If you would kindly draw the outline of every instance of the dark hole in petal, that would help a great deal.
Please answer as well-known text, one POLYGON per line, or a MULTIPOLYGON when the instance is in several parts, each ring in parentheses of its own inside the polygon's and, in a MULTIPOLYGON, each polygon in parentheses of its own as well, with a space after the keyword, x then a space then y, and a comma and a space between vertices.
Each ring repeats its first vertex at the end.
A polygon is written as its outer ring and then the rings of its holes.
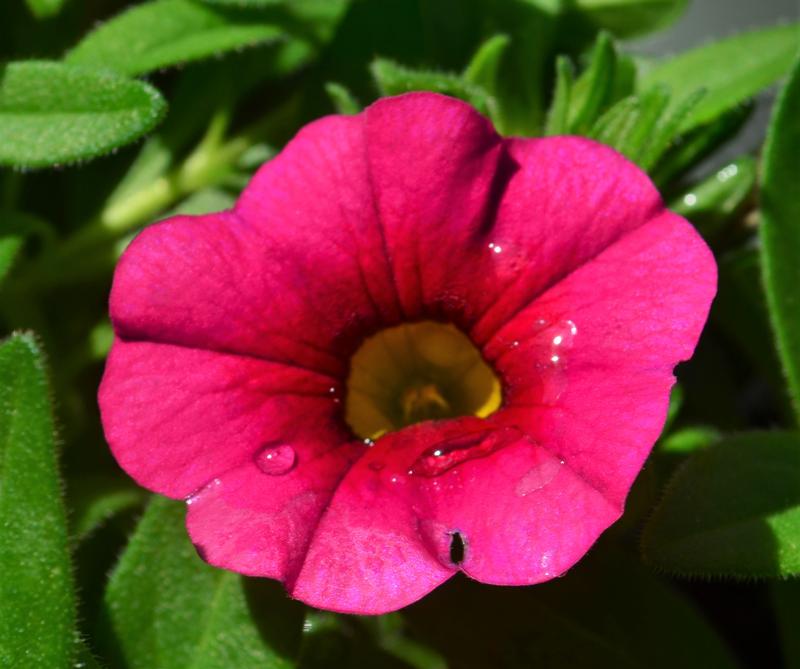
POLYGON ((451 533, 450 554, 450 561, 457 566, 463 562, 465 554, 465 543, 461 534, 457 531, 451 533))

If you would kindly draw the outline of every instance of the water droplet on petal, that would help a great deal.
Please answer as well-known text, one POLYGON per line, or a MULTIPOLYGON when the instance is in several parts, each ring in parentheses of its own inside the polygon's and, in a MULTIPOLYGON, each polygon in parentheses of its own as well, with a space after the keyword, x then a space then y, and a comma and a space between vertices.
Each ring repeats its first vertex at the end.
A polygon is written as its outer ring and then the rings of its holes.
POLYGON ((439 443, 423 452, 414 462, 409 469, 409 475, 425 477, 429 478, 438 476, 467 461, 488 456, 508 445, 517 441, 522 437, 522 433, 514 428, 506 428, 502 430, 486 430, 464 435, 439 443))
POLYGON ((384 469, 385 465, 383 462, 377 461, 373 461, 369 463, 368 464, 368 468, 372 470, 373 471, 378 472, 384 469))
POLYGON ((370 438, 366 438, 362 440, 364 441, 363 442, 366 447, 371 447, 373 446, 375 442, 371 439, 370 438))
POLYGON ((208 491, 221 485, 221 480, 218 478, 214 478, 211 482, 195 491, 185 499, 186 504, 190 506, 198 502, 208 491))
POLYGON ((551 482, 560 473, 563 461, 550 457, 546 457, 525 473, 518 482, 515 490, 516 494, 523 497, 544 487, 551 482))
POLYGON ((285 444, 270 444, 260 451, 256 457, 256 464, 263 473, 270 475, 282 475, 291 471, 295 466, 297 457, 295 450, 291 445, 285 444))

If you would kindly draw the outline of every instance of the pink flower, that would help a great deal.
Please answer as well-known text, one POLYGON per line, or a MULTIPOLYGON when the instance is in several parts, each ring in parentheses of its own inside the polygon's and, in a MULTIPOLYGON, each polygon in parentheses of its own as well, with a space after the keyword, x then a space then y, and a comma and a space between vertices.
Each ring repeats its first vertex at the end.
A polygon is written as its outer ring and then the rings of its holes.
MULTIPOLYGON (((291 595, 322 609, 377 614, 412 603, 460 570, 483 583, 517 585, 543 582, 568 570, 621 514, 626 495, 663 426, 675 364, 691 356, 716 288, 714 257, 690 224, 667 210, 646 175, 616 152, 583 138, 503 139, 469 105, 443 96, 419 93, 381 100, 357 116, 329 116, 310 124, 255 176, 233 210, 205 216, 172 218, 142 231, 119 262, 111 296, 111 315, 116 335, 99 395, 106 435, 119 464, 144 487, 174 498, 188 498, 187 530, 202 556, 214 566, 282 580, 291 595), (403 331, 430 352, 407 349, 404 360, 448 358, 430 385, 402 385, 418 372, 402 361, 394 366, 375 346, 354 373, 376 382, 371 391, 356 387, 349 362, 369 336, 396 325, 429 321, 454 324, 483 355, 454 375, 451 358, 472 348, 455 330, 433 325, 403 331), (502 385, 502 406, 488 396, 494 374, 502 385), (398 405, 402 420, 385 418, 398 405)), ((383 345, 391 350, 399 337, 388 332, 383 345)))

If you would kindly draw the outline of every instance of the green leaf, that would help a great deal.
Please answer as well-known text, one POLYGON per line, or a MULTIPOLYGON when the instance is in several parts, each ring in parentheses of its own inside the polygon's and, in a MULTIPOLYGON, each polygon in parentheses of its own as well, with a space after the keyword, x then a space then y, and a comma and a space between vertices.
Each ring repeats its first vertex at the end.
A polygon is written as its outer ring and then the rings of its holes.
POLYGON ((488 667, 530 668, 547 667, 638 669, 694 669, 735 667, 736 663, 715 631, 682 593, 660 580, 638 560, 600 542, 581 562, 560 578, 529 588, 491 588, 463 579, 452 579, 403 613, 423 640, 444 654, 450 667, 481 669, 488 667), (464 629, 480 632, 464 634, 464 629))
POLYGON ((614 79, 617 60, 617 53, 612 38, 606 33, 600 33, 593 49, 589 65, 585 72, 576 81, 571 91, 570 110, 568 123, 571 133, 585 133, 594 123, 603 111, 610 100, 614 86, 614 79))
POLYGON ((797 548, 800 537, 800 433, 782 432, 752 432, 726 438, 713 447, 695 452, 677 472, 667 487, 664 497, 647 524, 643 533, 642 551, 647 562, 668 571, 688 575, 712 576, 723 575, 743 578, 784 576, 800 573, 800 552, 797 548))
MULTIPOLYGON (((743 104, 725 113, 716 120, 695 129, 676 138, 672 147, 665 151, 649 171, 656 184, 665 185, 677 177, 685 173, 738 133, 753 111, 753 104, 743 104)), ((678 115, 679 107, 670 110, 673 115, 678 115)))
POLYGON ((325 90, 332 102, 337 113, 349 115, 356 114, 361 111, 361 106, 358 101, 346 87, 340 84, 333 82, 328 82, 325 86, 325 90))
POLYGON ((142 489, 117 477, 99 476, 83 476, 72 483, 74 491, 71 495, 71 507, 72 535, 77 542, 83 541, 109 519, 119 513, 133 509, 143 504, 147 498, 147 493, 142 489))
POLYGON ((716 428, 701 426, 696 427, 689 427, 673 432, 667 436, 660 442, 659 447, 660 452, 671 454, 687 454, 701 448, 705 448, 717 442, 721 437, 720 433, 716 428))
POLYGON ((205 4, 232 7, 239 7, 262 8, 272 7, 276 5, 285 3, 288 0, 202 0, 205 4))
POLYGON ((40 19, 49 18, 58 14, 61 10, 66 0, 26 0, 29 9, 34 16, 40 19))
POLYGON ((638 163, 645 152, 651 141, 669 100, 668 92, 660 86, 634 97, 630 110, 611 141, 604 140, 633 161, 638 163))
POLYGON ((388 96, 421 90, 437 92, 459 98, 468 102, 484 114, 489 113, 492 107, 491 99, 487 91, 481 87, 470 83, 458 75, 449 73, 425 70, 417 70, 405 67, 386 59, 379 58, 374 61, 371 66, 372 73, 381 95, 388 96))
POLYGON ((485 41, 474 54, 463 73, 463 79, 468 82, 482 87, 491 94, 496 93, 498 76, 502 59, 510 43, 508 35, 498 34, 485 41))
POLYGON ((217 54, 282 38, 285 32, 266 15, 213 8, 188 0, 155 0, 130 8, 89 33, 66 57, 66 62, 108 68, 130 75, 137 75, 191 61, 202 59, 217 54))
POLYGON ((573 8, 585 15, 596 25, 611 32, 618 37, 629 37, 662 28, 670 24, 682 14, 688 4, 688 0, 575 0, 573 8))
POLYGON ((664 62, 647 72, 640 81, 640 91, 659 84, 667 86, 671 90, 673 106, 680 104, 686 97, 703 88, 707 93, 680 125, 684 132, 715 119, 727 110, 747 100, 788 72, 800 44, 800 24, 794 23, 749 32, 696 48, 664 62))
MULTIPOLYGON (((645 145, 637 162, 644 170, 650 170, 677 139, 684 120, 691 112, 705 95, 705 91, 701 89, 685 97, 683 101, 670 109, 666 113, 662 113, 653 130, 653 134, 645 145)), ((656 91, 660 90, 662 86, 656 86, 650 90, 656 91)))
POLYGON ((761 190, 762 223, 760 227, 763 269, 768 305, 781 359, 798 420, 800 421, 800 302, 797 291, 800 284, 800 200, 797 195, 797 188, 800 183, 800 85, 800 60, 776 104, 768 130, 764 156, 761 190))
POLYGON ((96 70, 43 61, 22 61, 0 67, 0 164, 27 167, 51 166, 98 156, 137 139, 156 125, 165 111, 165 103, 159 93, 147 84, 96 70))
POLYGON ((572 64, 566 56, 558 56, 556 62, 556 82, 554 94, 547 115, 545 127, 545 135, 551 136, 564 134, 568 132, 568 116, 573 80, 572 64))
POLYGON ((302 624, 302 606, 288 599, 277 583, 261 580, 247 580, 237 574, 213 568, 199 558, 189 540, 184 525, 185 503, 155 497, 149 505, 131 541, 111 576, 105 596, 108 620, 126 666, 130 669, 207 669, 288 668, 299 644, 302 624))
POLYGON ((75 605, 65 517, 57 463, 56 444, 47 378, 42 355, 32 335, 19 333, 0 343, 0 492, 0 662, 0 666, 17 668, 68 667, 74 650, 75 605))
POLYGON ((11 269, 18 253, 22 246, 23 240, 20 236, 6 235, 0 235, 0 285, 11 269))
POLYGON ((681 195, 670 204, 670 209, 691 220, 706 237, 711 237, 717 233, 725 223, 731 222, 732 218, 739 210, 753 192, 756 179, 756 162, 751 156, 742 156, 716 172, 681 195))

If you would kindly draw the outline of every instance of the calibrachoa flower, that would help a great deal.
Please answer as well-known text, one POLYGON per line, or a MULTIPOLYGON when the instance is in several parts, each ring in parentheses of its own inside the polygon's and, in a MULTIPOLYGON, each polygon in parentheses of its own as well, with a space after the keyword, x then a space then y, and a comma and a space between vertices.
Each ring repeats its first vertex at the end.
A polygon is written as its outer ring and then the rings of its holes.
POLYGON ((690 357, 706 318, 717 280, 712 255, 690 224, 665 208, 647 175, 614 151, 583 138, 504 139, 468 104, 439 95, 419 93, 379 101, 357 116, 329 116, 310 124, 255 176, 232 210, 205 216, 178 216, 148 228, 137 237, 118 264, 111 296, 111 316, 116 335, 99 395, 106 436, 120 465, 143 486, 170 497, 188 499, 188 531, 201 556, 215 566, 281 580, 292 595, 319 608, 372 614, 397 609, 421 597, 458 571, 485 583, 516 585, 543 582, 568 570, 621 513, 626 495, 663 425, 675 364, 690 357))

